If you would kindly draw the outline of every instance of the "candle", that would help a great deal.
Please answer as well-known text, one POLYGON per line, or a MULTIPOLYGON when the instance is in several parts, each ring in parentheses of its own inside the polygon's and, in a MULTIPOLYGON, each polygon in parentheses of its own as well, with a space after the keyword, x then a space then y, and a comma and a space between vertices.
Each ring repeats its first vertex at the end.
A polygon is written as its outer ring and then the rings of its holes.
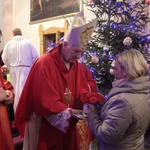
POLYGON ((7 74, 6 78, 8 82, 9 81, 10 83, 10 74, 7 74))

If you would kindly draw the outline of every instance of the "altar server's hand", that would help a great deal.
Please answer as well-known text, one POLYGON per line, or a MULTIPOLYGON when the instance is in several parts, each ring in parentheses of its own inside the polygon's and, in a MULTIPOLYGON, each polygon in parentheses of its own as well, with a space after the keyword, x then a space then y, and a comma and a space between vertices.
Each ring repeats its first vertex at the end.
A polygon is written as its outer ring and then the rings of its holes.
POLYGON ((3 102, 4 105, 8 105, 12 103, 13 101, 13 93, 11 91, 7 90, 4 92, 6 93, 6 97, 3 102))
POLYGON ((3 88, 0 88, 0 102, 1 102, 7 98, 7 94, 3 88))

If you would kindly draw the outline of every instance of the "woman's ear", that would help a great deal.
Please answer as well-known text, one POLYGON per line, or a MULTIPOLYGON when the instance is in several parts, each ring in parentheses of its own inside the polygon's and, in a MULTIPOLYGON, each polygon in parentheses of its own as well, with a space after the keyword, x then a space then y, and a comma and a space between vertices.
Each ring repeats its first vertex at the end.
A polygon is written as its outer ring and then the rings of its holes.
POLYGON ((123 76, 126 77, 126 73, 124 73, 123 76))

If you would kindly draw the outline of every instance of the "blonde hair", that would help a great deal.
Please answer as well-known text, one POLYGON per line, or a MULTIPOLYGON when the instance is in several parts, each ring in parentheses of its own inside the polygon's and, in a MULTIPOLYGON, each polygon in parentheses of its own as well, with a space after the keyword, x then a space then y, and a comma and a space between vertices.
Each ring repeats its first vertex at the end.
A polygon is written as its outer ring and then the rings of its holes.
POLYGON ((134 79, 141 76, 145 76, 148 75, 149 68, 148 64, 146 60, 140 51, 139 51, 135 49, 130 49, 132 50, 127 50, 121 53, 116 56, 116 62, 117 60, 123 70, 125 70, 127 75, 129 79, 134 79))
POLYGON ((13 31, 13 35, 15 36, 18 35, 22 35, 22 33, 20 29, 19 28, 15 28, 13 31))

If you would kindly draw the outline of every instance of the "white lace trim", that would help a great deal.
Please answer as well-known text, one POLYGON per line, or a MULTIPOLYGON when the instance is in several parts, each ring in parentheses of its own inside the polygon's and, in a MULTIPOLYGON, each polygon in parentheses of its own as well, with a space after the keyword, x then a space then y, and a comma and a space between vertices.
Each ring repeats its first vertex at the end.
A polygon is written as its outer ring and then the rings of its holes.
POLYGON ((71 118, 71 115, 69 110, 72 108, 68 108, 63 111, 57 114, 53 115, 50 117, 45 117, 48 122, 55 127, 65 133, 66 133, 66 132, 65 128, 69 126, 68 119, 71 118))

